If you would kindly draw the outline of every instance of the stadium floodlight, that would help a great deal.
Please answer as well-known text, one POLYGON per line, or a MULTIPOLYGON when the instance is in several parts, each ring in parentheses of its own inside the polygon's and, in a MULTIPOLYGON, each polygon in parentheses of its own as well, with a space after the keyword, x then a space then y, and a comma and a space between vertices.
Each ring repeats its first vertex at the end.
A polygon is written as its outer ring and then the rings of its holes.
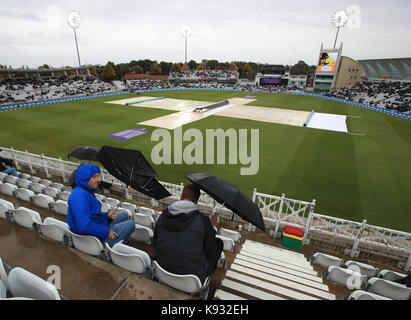
POLYGON ((186 25, 183 25, 181 30, 181 34, 185 39, 185 63, 187 63, 187 39, 191 34, 191 30, 190 26, 186 25))
POLYGON ((334 27, 337 28, 337 31, 334 44, 334 50, 335 48, 339 31, 340 28, 345 26, 348 21, 348 17, 346 12, 343 10, 338 10, 332 15, 331 20, 331 22, 334 27))
POLYGON ((79 66, 79 72, 81 75, 81 65, 79 51, 78 46, 76 33, 76 29, 80 27, 82 20, 80 13, 74 10, 73 10, 69 13, 67 22, 70 27, 73 28, 74 32, 75 40, 76 47, 78 60, 79 66))

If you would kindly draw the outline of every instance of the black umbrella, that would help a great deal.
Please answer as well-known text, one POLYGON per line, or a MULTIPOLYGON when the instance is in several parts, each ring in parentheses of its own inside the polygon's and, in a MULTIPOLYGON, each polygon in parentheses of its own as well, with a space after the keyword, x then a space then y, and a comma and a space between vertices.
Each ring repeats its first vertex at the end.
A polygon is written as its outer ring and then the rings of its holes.
POLYGON ((68 154, 68 158, 73 157, 82 160, 97 161, 96 157, 100 150, 99 148, 91 146, 80 146, 75 149, 68 154))
POLYGON ((186 178, 192 182, 218 202, 231 210, 245 220, 251 223, 265 232, 265 228, 262 215, 259 209, 255 203, 235 186, 215 176, 204 173, 193 173, 185 175, 186 178))
POLYGON ((109 173, 132 188, 157 200, 167 197, 171 195, 155 178, 157 174, 140 151, 113 147, 109 146, 103 146, 97 155, 97 159, 105 168, 109 173))

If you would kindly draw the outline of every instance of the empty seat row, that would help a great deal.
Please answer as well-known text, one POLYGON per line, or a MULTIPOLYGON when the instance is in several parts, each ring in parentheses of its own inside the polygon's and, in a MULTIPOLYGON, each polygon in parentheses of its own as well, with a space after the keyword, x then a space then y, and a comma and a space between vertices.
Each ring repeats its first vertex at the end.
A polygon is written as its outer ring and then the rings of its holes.
POLYGON ((364 275, 368 278, 375 277, 379 270, 373 266, 368 264, 357 262, 358 261, 349 260, 345 262, 342 258, 318 252, 310 257, 310 262, 327 268, 331 266, 340 267, 350 269, 356 271, 362 275, 364 275))

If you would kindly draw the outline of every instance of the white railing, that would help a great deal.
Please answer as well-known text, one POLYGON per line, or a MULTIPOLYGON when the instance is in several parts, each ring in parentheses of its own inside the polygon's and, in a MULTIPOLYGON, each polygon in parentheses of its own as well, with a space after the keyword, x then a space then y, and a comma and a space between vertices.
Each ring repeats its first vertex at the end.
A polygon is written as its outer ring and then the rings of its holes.
MULTIPOLYGON (((338 239, 352 241, 352 247, 349 255, 353 258, 360 243, 363 247, 369 245, 372 250, 377 252, 378 248, 397 251, 408 254, 408 259, 403 269, 407 271, 411 268, 411 233, 399 231, 367 224, 365 219, 362 223, 314 213, 316 200, 309 202, 286 198, 284 193, 281 197, 260 193, 255 188, 252 200, 256 203, 262 214, 265 222, 275 223, 274 237, 278 237, 281 233, 279 229, 286 225, 290 225, 302 228, 304 232, 304 244, 308 241, 310 236, 315 233, 338 239)), ((79 163, 49 157, 32 153, 15 150, 11 148, 1 148, 1 157, 13 159, 16 165, 16 169, 20 170, 22 165, 28 167, 31 173, 35 174, 37 169, 43 170, 48 178, 52 178, 52 174, 62 177, 64 182, 68 182, 70 175, 78 167, 79 163)), ((101 167, 102 180, 125 188, 126 198, 128 195, 128 189, 126 185, 108 173, 105 169, 101 167)), ((179 199, 184 186, 180 185, 159 181, 170 192, 173 198, 179 199)), ((218 206, 213 198, 201 191, 199 204, 215 210, 218 206)), ((231 214, 230 210, 223 207, 222 211, 231 214)))

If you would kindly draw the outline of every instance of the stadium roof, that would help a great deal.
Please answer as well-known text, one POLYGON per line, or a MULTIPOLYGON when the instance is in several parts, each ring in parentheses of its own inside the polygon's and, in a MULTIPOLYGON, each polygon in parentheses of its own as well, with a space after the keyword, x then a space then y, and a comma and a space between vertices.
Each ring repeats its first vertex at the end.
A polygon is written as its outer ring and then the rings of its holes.
MULTIPOLYGON (((12 74, 16 74, 37 73, 41 73, 60 72, 75 71, 79 69, 78 67, 69 67, 65 68, 54 68, 46 69, 48 68, 28 69, 19 68, 17 69, 13 69, 0 68, 0 73, 12 74)), ((81 66, 81 69, 86 69, 94 67, 98 67, 100 65, 89 65, 87 66, 81 66)))
POLYGON ((357 61, 361 64, 369 78, 386 79, 402 80, 406 80, 411 81, 411 58, 394 58, 392 59, 379 59, 359 60, 357 61))

